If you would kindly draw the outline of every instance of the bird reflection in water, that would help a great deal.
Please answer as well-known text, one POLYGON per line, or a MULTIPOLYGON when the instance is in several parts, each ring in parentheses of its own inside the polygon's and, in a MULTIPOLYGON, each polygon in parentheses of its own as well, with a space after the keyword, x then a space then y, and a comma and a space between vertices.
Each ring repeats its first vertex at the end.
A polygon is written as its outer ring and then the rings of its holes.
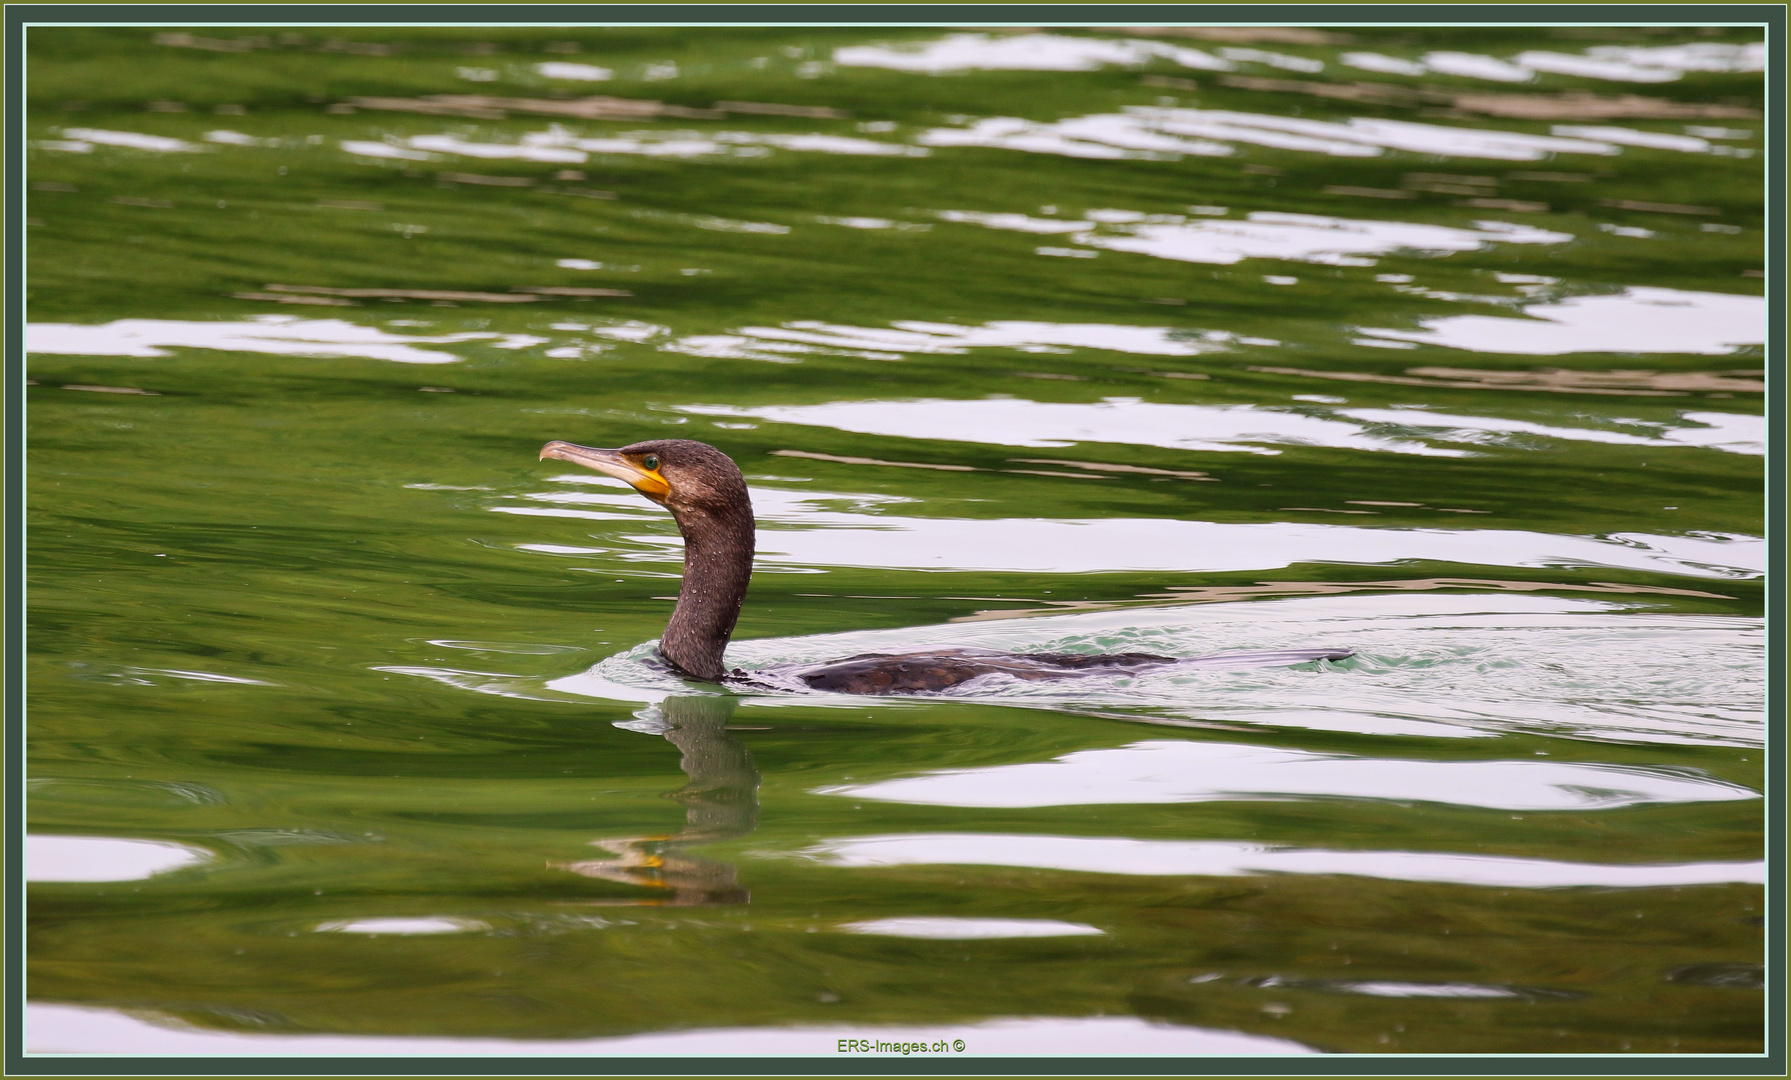
POLYGON ((614 854, 614 858, 555 864, 559 868, 585 876, 654 889, 661 895, 609 903, 674 906, 711 906, 749 903, 750 892, 737 884, 734 866, 681 853, 680 849, 747 836, 757 825, 759 775, 745 746, 729 733, 727 724, 738 700, 728 696, 678 696, 665 699, 657 708, 657 717, 665 726, 664 737, 681 751, 680 767, 688 777, 687 785, 667 795, 687 807, 685 828, 671 835, 597 840, 592 845, 614 854))

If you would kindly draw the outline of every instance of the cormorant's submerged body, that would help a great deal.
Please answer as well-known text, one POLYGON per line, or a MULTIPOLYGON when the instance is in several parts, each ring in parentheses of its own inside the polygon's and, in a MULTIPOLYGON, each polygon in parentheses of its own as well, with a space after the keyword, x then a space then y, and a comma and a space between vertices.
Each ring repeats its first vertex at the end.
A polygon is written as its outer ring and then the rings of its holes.
POLYGON ((748 673, 737 670, 729 677, 751 683, 769 681, 766 676, 794 677, 813 690, 841 693, 870 694, 906 694, 947 689, 983 676, 1000 675, 1023 681, 1058 680, 1105 675, 1129 675, 1164 669, 1237 669, 1284 666, 1319 660, 1342 660, 1353 654, 1347 650, 1321 649, 1223 653, 1186 659, 1143 653, 1105 654, 1043 653, 1011 653, 987 649, 963 648, 913 653, 867 653, 821 664, 788 666, 748 673))
POLYGON ((822 692, 887 695, 944 690, 992 674, 1028 681, 1135 673, 1168 667, 1263 667, 1348 658, 1350 650, 1323 649, 1221 654, 1191 659, 1136 653, 1097 655, 1060 653, 1011 653, 969 647, 897 654, 867 653, 821 664, 789 665, 753 672, 726 669, 721 658, 736 623, 750 578, 755 525, 746 483, 734 461, 713 446, 690 440, 653 440, 617 449, 597 449, 559 441, 546 443, 539 456, 579 464, 623 480, 671 512, 685 540, 685 565, 680 594, 659 648, 660 658, 678 674, 706 681, 738 683, 747 687, 797 688, 798 684, 822 692))

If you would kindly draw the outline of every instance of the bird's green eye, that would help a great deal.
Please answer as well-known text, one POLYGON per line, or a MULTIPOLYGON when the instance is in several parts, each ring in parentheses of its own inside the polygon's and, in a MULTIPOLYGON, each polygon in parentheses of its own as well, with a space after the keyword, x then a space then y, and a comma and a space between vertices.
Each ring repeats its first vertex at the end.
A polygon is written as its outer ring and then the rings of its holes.
POLYGON ((655 455, 649 454, 642 459, 642 463, 645 468, 650 471, 657 471, 660 466, 660 459, 655 455))

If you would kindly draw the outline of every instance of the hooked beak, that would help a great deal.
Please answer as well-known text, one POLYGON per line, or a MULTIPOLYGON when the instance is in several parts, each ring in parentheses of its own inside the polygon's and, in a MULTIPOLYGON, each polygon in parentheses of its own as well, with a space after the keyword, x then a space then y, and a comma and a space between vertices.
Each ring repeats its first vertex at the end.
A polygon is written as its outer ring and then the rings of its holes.
POLYGON ((669 484, 657 473, 648 471, 631 461, 618 450, 593 448, 556 440, 543 445, 539 455, 541 461, 551 458, 587 467, 604 474, 623 480, 652 500, 661 502, 669 493, 669 484))

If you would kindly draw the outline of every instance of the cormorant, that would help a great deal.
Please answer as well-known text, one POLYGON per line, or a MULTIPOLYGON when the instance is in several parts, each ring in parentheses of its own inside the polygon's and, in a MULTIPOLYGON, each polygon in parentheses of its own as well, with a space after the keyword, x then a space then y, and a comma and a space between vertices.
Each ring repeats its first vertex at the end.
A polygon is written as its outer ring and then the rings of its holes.
MULTIPOLYGON (((617 449, 592 448, 561 441, 547 442, 539 456, 578 464, 622 480, 671 512, 685 542, 684 571, 679 597, 659 646, 659 657, 678 674, 709 682, 754 682, 752 673, 724 668, 722 656, 737 620, 749 582, 754 552, 755 524, 746 482, 734 461, 715 447, 690 439, 643 441, 617 449)), ((1266 666, 1348 658, 1350 650, 1289 650, 1261 653, 1237 653, 1190 659, 1139 653, 1104 655, 1039 653, 1019 654, 970 647, 900 654, 867 653, 832 662, 779 669, 815 690, 864 694, 902 694, 943 689, 985 674, 1004 673, 1027 681, 1109 672, 1135 672, 1169 665, 1266 666)))

